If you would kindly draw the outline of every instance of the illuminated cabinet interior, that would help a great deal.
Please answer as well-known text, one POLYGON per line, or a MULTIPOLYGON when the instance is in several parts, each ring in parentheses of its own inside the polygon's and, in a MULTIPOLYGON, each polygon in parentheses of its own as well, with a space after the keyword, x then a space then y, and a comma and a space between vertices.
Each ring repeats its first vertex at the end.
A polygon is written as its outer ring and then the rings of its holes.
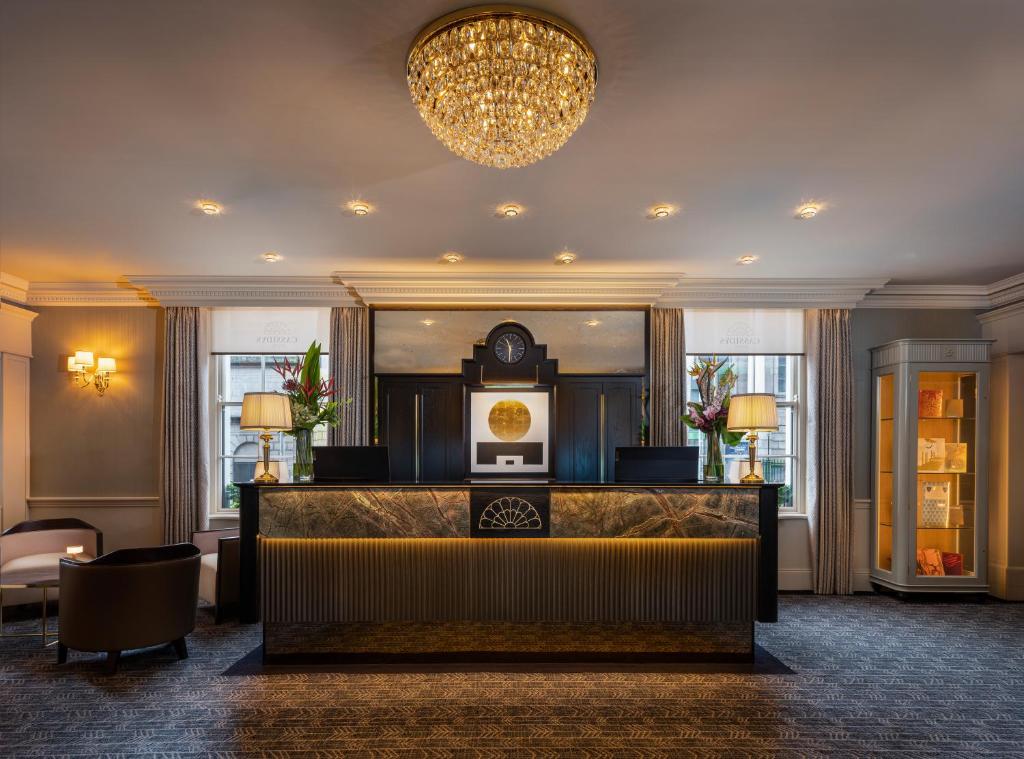
POLYGON ((872 584, 904 592, 984 592, 987 588, 986 568, 987 534, 986 493, 990 340, 898 340, 872 349, 873 385, 873 448, 872 584))

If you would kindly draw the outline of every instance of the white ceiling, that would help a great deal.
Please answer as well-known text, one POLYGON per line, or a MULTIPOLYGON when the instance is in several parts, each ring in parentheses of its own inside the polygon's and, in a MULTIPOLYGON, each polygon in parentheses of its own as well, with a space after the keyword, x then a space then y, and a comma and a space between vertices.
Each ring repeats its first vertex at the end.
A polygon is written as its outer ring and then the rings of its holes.
POLYGON ((411 105, 403 78, 406 47, 422 25, 460 5, 458 1, 166 0, 33 1, 0 3, 0 269, 35 281, 114 280, 124 275, 325 275, 338 270, 438 270, 437 257, 449 248, 466 254, 466 271, 501 268, 557 272, 551 257, 564 246, 580 253, 576 270, 673 271, 699 277, 875 277, 903 283, 983 284, 1024 271, 1024 2, 1013 0, 868 0, 706 1, 536 0, 583 29, 600 57, 597 99, 587 122, 560 152, 532 167, 502 172, 454 158, 433 138, 411 105), (832 208, 809 223, 792 219, 793 206, 808 197, 825 198, 832 208), (679 203, 683 213, 662 222, 644 219, 644 208, 659 201, 679 203), (198 215, 189 205, 204 195, 223 202, 229 211, 218 219, 198 215), (381 209, 361 220, 340 211, 340 203, 363 196, 381 209), (511 199, 527 206, 528 214, 514 221, 493 217, 493 206, 511 199), (751 251, 762 258, 754 267, 738 267, 735 258, 751 251), (286 257, 271 267, 258 259, 268 249, 286 257))

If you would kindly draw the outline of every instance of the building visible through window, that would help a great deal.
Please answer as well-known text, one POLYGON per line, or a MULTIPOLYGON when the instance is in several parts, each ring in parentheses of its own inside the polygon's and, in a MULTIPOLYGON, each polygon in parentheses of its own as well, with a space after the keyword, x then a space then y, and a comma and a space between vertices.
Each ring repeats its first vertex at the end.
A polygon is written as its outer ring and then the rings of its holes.
MULTIPOLYGON (((738 377, 733 393, 775 393, 778 408, 779 431, 761 434, 758 443, 758 457, 763 463, 764 475, 766 482, 783 484, 779 494, 779 508, 792 509, 800 503, 801 468, 801 426, 800 399, 803 365, 802 357, 794 355, 742 355, 727 357, 725 367, 732 366, 738 377)), ((748 443, 745 439, 735 446, 723 446, 727 482, 739 481, 739 464, 748 458, 748 443)), ((704 434, 686 427, 687 444, 701 447, 701 467, 703 467, 705 447, 704 434)), ((695 380, 690 376, 687 387, 687 401, 700 401, 695 380)), ((687 366, 691 366, 697 356, 687 355, 687 366)))
MULTIPOLYGON (((246 392, 281 391, 282 378, 274 369, 276 361, 282 361, 286 356, 251 355, 213 355, 213 367, 217 386, 216 433, 217 491, 211 509, 212 513, 236 510, 239 506, 239 492, 234 483, 251 480, 261 457, 262 446, 256 431, 244 431, 240 429, 242 398, 246 392)), ((289 481, 295 448, 293 437, 278 432, 271 442, 271 460, 279 462, 283 481, 289 481)), ((314 430, 313 445, 327 445, 326 426, 314 430)), ((322 377, 327 378, 329 363, 325 352, 321 366, 322 377)), ((300 355, 288 355, 289 360, 301 359, 300 355)))

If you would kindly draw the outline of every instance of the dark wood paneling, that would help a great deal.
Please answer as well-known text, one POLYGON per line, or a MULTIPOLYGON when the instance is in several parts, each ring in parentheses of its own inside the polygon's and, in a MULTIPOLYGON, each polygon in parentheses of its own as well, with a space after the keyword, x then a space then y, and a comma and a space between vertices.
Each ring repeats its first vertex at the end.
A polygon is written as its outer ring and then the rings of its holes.
POLYGON ((557 429, 556 477, 561 482, 599 482, 600 426, 600 400, 602 388, 601 383, 576 378, 568 380, 563 379, 559 383, 557 397, 557 429))
POLYGON ((417 386, 409 382, 386 382, 382 381, 380 385, 380 417, 381 444, 389 446, 391 480, 398 482, 411 482, 415 480, 416 468, 415 452, 416 453, 415 429, 417 386))
POLYGON ((462 429, 462 382, 446 382, 424 383, 420 385, 420 412, 421 424, 420 457, 421 462, 420 480, 424 482, 457 482, 464 479, 462 429))
POLYGON ((610 377, 599 375, 578 375, 559 378, 557 424, 558 445, 557 456, 557 477, 560 482, 610 482, 614 480, 614 455, 616 446, 639 445, 639 408, 643 377, 610 377), (602 425, 602 403, 604 408, 602 425))
POLYGON ((460 482, 463 478, 462 423, 462 381, 460 377, 440 377, 436 375, 410 375, 396 376, 380 375, 379 380, 379 421, 381 433, 381 444, 389 447, 391 477, 394 482, 460 482), (417 421, 420 425, 417 439, 417 421))
POLYGON ((634 380, 606 382, 602 387, 605 398, 605 461, 604 482, 614 482, 615 449, 621 446, 634 446, 639 444, 641 377, 634 380))

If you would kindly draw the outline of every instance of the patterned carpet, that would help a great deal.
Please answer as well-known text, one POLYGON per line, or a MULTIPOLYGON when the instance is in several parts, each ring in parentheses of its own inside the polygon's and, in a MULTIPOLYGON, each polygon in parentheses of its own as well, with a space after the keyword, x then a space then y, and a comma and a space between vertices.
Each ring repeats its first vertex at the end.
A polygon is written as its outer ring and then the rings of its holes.
POLYGON ((72 653, 70 664, 57 668, 53 652, 28 639, 0 640, 0 753, 4 756, 421 756, 477 755, 534 756, 845 756, 1024 757, 1024 604, 904 603, 885 597, 825 598, 789 596, 782 598, 780 624, 758 626, 758 642, 793 670, 793 674, 652 671, 643 667, 601 671, 501 670, 298 672, 240 677, 221 674, 259 644, 258 627, 213 626, 207 616, 189 640, 191 659, 179 663, 169 650, 125 655, 119 675, 103 676, 98 656, 72 653))

